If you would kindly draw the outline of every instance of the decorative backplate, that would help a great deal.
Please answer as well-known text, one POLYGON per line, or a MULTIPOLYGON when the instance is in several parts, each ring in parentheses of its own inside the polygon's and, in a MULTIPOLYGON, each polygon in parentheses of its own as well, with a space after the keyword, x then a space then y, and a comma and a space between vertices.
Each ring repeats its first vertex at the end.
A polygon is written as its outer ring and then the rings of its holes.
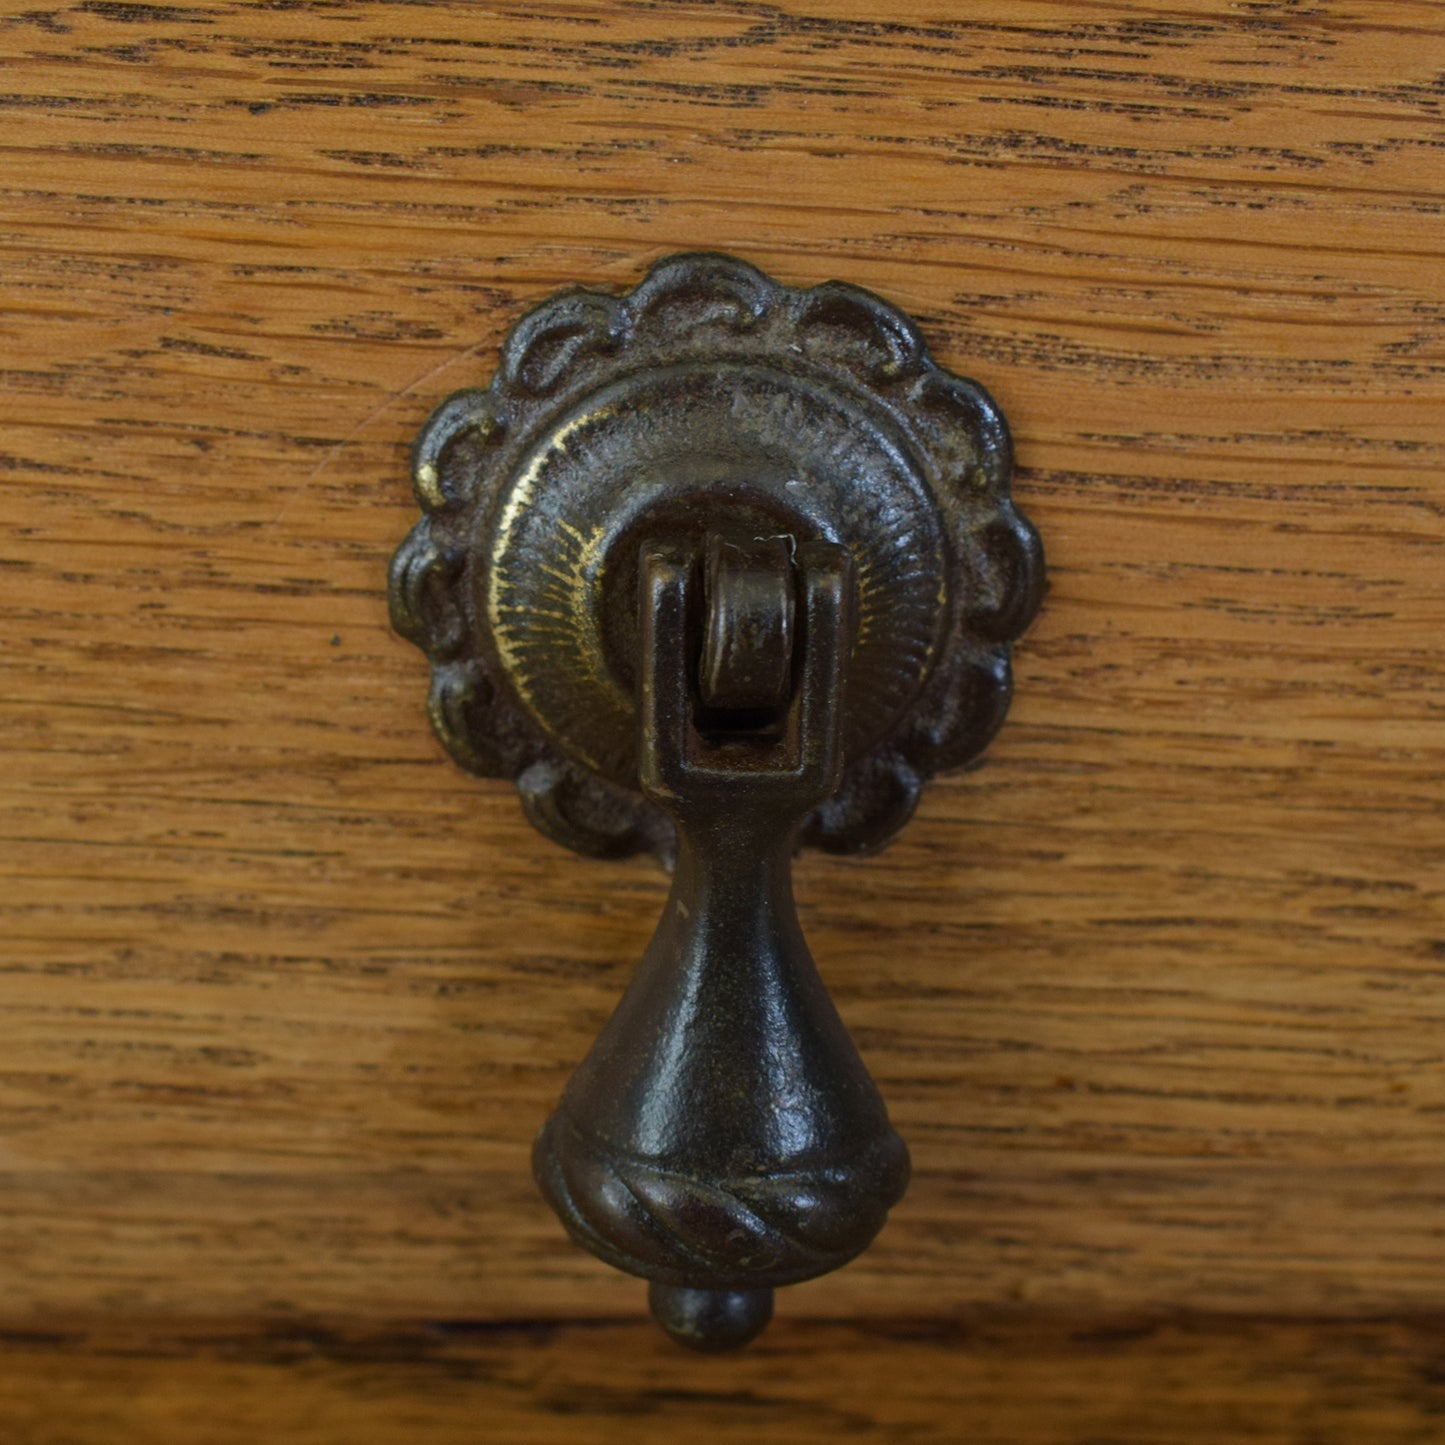
POLYGON ((664 259, 626 296, 581 289, 556 294, 514 326, 489 387, 454 393, 431 416, 414 447, 414 487, 424 514, 393 559, 392 622, 431 659, 431 722, 450 753, 473 774, 514 778, 533 824, 557 841, 589 855, 673 851, 672 825, 638 788, 638 557, 652 539, 734 538, 744 548, 773 538, 840 543, 852 554, 857 614, 843 727, 844 771, 840 788, 805 820, 800 840, 839 853, 882 847, 908 818, 929 775, 973 760, 1000 727, 1010 699, 1009 645, 1035 614, 1044 578, 1038 534, 1008 499, 1012 447, 1002 415, 983 388, 936 366, 911 320, 869 292, 838 282, 794 290, 725 255, 698 252, 664 259))

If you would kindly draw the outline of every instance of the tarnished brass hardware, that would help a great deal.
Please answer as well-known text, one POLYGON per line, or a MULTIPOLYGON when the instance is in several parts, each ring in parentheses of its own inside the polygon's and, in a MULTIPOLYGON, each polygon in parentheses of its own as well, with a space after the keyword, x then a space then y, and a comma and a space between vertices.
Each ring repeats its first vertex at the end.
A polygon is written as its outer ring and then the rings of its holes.
POLYGON ((1008 500, 1012 447, 1000 412, 980 386, 937 368, 912 322, 872 294, 837 282, 794 291, 731 257, 704 253, 666 259, 625 297, 577 289, 553 297, 514 326, 490 387, 454 394, 433 413, 414 449, 415 490, 425 513, 392 561, 393 624, 432 660, 431 720, 448 751, 474 774, 514 778, 531 821, 552 839, 594 856, 650 851, 675 867, 669 903, 634 980, 538 1137, 533 1160, 538 1183, 574 1238, 604 1260, 651 1281, 652 1311, 672 1336, 702 1349, 729 1348, 755 1336, 772 1314, 772 1289, 835 1269, 868 1246, 907 1184, 908 1154, 817 973, 792 902, 791 857, 798 845, 861 853, 883 846, 909 817, 928 776, 976 758, 1001 724, 1010 699, 1009 645, 1035 614, 1044 578, 1038 535, 1008 500))

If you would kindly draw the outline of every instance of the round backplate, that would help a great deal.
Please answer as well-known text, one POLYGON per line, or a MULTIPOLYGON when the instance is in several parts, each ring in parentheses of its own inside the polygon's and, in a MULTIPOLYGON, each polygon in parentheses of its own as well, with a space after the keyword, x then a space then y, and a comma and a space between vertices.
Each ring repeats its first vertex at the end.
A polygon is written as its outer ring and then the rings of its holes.
POLYGON ((844 712, 845 777, 838 793, 805 824, 803 840, 841 852, 876 849, 908 818, 927 775, 972 759, 995 733, 1009 702, 1008 646, 1037 610, 1043 575, 1038 536, 1007 498, 1012 451, 1003 418, 982 388, 934 366, 913 323, 874 295, 839 282, 794 291, 738 260, 703 252, 664 260, 627 296, 565 291, 527 315, 512 329, 490 388, 455 393, 434 412, 414 447, 414 484, 425 514, 395 556, 390 587, 394 624, 432 659, 431 719, 443 743, 471 772, 515 778, 534 823, 584 853, 670 852, 670 825, 637 791, 637 576, 641 546, 657 539, 701 549, 707 535, 841 542, 853 554, 858 623, 844 712))

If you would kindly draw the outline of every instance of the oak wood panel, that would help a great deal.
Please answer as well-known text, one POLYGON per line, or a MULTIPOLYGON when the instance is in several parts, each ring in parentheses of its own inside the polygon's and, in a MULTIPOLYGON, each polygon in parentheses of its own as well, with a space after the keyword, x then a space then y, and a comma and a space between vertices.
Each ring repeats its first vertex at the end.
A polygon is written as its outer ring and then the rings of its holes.
MULTIPOLYGON (((601 1318, 637 1313, 641 1292, 568 1246, 527 1181, 527 1145, 646 943, 665 885, 648 863, 581 863, 530 834, 508 789, 462 778, 424 730, 425 664, 386 629, 383 568, 414 514, 405 481, 408 439, 442 394, 484 378, 500 336, 525 305, 571 282, 628 286, 657 255, 697 245, 736 251, 796 285, 840 275, 918 314, 941 360, 987 383, 1016 427, 1020 501, 1043 530, 1053 578, 1045 611, 1018 651, 1016 707, 983 769, 936 784, 903 839, 881 859, 801 865, 803 917, 827 978, 915 1153, 916 1181, 876 1248, 846 1272, 783 1297, 791 1316, 1193 1309, 1343 1315, 1438 1309, 1445 1284, 1445 918, 1440 907, 1445 760, 1441 7, 1424 3, 924 3, 526 3, 138 4, 91 0, 0 15, 0 284, 4 293, 0 827, 0 1317, 37 1327, 65 1312, 91 1317, 601 1318)), ((233 1376, 208 1362, 145 1376, 177 1419, 233 1376)), ((346 1382, 321 1371, 316 1418, 342 1420, 346 1382)), ((263 1410, 271 1365, 234 1377, 263 1410)), ((63 1351, 42 1368, 81 1379, 63 1351)))
POLYGON ((298 1445, 390 1445, 404 1441, 498 1445, 665 1445, 688 1436, 723 1445, 832 1445, 840 1439, 928 1445, 1055 1445, 1257 1445, 1264 1441, 1436 1445, 1445 1408, 1438 1321, 1335 1325, 1228 1319, 1209 1322, 1074 1321, 948 1328, 927 1320, 780 1324, 743 1357, 703 1360, 685 1353, 644 1325, 596 1322, 566 1326, 408 1326, 380 1334, 316 1325, 254 1334, 201 1327, 97 1335, 75 1327, 0 1342, 0 1429, 18 1445, 72 1445, 76 1440, 138 1445, 174 1440, 193 1445, 246 1445, 258 1439, 298 1445))

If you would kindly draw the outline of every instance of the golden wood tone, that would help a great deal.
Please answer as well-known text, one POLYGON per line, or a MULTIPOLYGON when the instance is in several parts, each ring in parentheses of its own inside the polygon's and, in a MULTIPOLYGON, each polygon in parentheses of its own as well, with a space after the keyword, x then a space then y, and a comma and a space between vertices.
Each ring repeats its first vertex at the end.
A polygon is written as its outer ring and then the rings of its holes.
MULTIPOLYGON (((844 275, 918 316, 943 364, 982 380, 1015 426, 1017 498, 1049 542, 1052 593, 1016 656, 1018 701, 984 769, 937 783, 899 843, 874 861, 803 860, 798 890, 813 952, 914 1156, 916 1179, 880 1243, 845 1273, 796 1290, 797 1316, 943 1318, 975 1307, 1106 1319, 1138 1309, 1343 1318, 1436 1311, 1445 1285, 1445 1071, 1442 1066, 1445 532, 1440 7, 1408 0, 1183 5, 862 3, 147 5, 98 0, 0 17, 3 62, 3 668, 0 1311, 17 1331, 78 1317, 97 1338, 134 1320, 334 1316, 388 1340, 394 1320, 635 1315, 635 1290, 569 1246, 528 1183, 529 1136, 616 999, 667 887, 647 861, 578 866, 535 837, 508 789, 462 780, 415 720, 426 665, 386 628, 384 564, 411 519, 405 448, 437 398, 471 381, 525 306, 577 279, 621 288, 668 251, 718 246, 797 286, 844 275)), ((1302 1394, 1328 1393, 1330 1438, 1415 1439, 1427 1366, 1407 1332, 1296 1334, 1261 1329, 1302 1394), (1384 1353, 1355 1394, 1327 1392, 1311 1350, 1384 1353)), ((181 1395, 293 1387, 328 1420, 352 1386, 282 1363, 242 1378, 207 1355, 189 1375, 148 1364, 158 1439, 191 1439, 181 1395)), ((1168 1337, 1220 1378, 1268 1372, 1269 1345, 1224 1348, 1208 1333, 1168 1337)), ((59 1379, 118 1379, 106 1355, 34 1346, 59 1379)), ((823 1342, 771 1368, 844 1377, 848 1350, 823 1342)), ((534 1399, 566 1368, 499 1337, 534 1399)), ((17 1352, 6 1401, 41 1398, 39 1355, 17 1352)), ((1297 1439, 1273 1386, 1257 1438, 1297 1439)), ((860 1378, 905 1393, 901 1353, 860 1378)), ((1157 1386, 1198 1400, 1174 1354, 1157 1386)), ((922 1371, 978 1358, 960 1335, 922 1371)), ((946 1407, 919 1393, 921 1439, 946 1407)))

